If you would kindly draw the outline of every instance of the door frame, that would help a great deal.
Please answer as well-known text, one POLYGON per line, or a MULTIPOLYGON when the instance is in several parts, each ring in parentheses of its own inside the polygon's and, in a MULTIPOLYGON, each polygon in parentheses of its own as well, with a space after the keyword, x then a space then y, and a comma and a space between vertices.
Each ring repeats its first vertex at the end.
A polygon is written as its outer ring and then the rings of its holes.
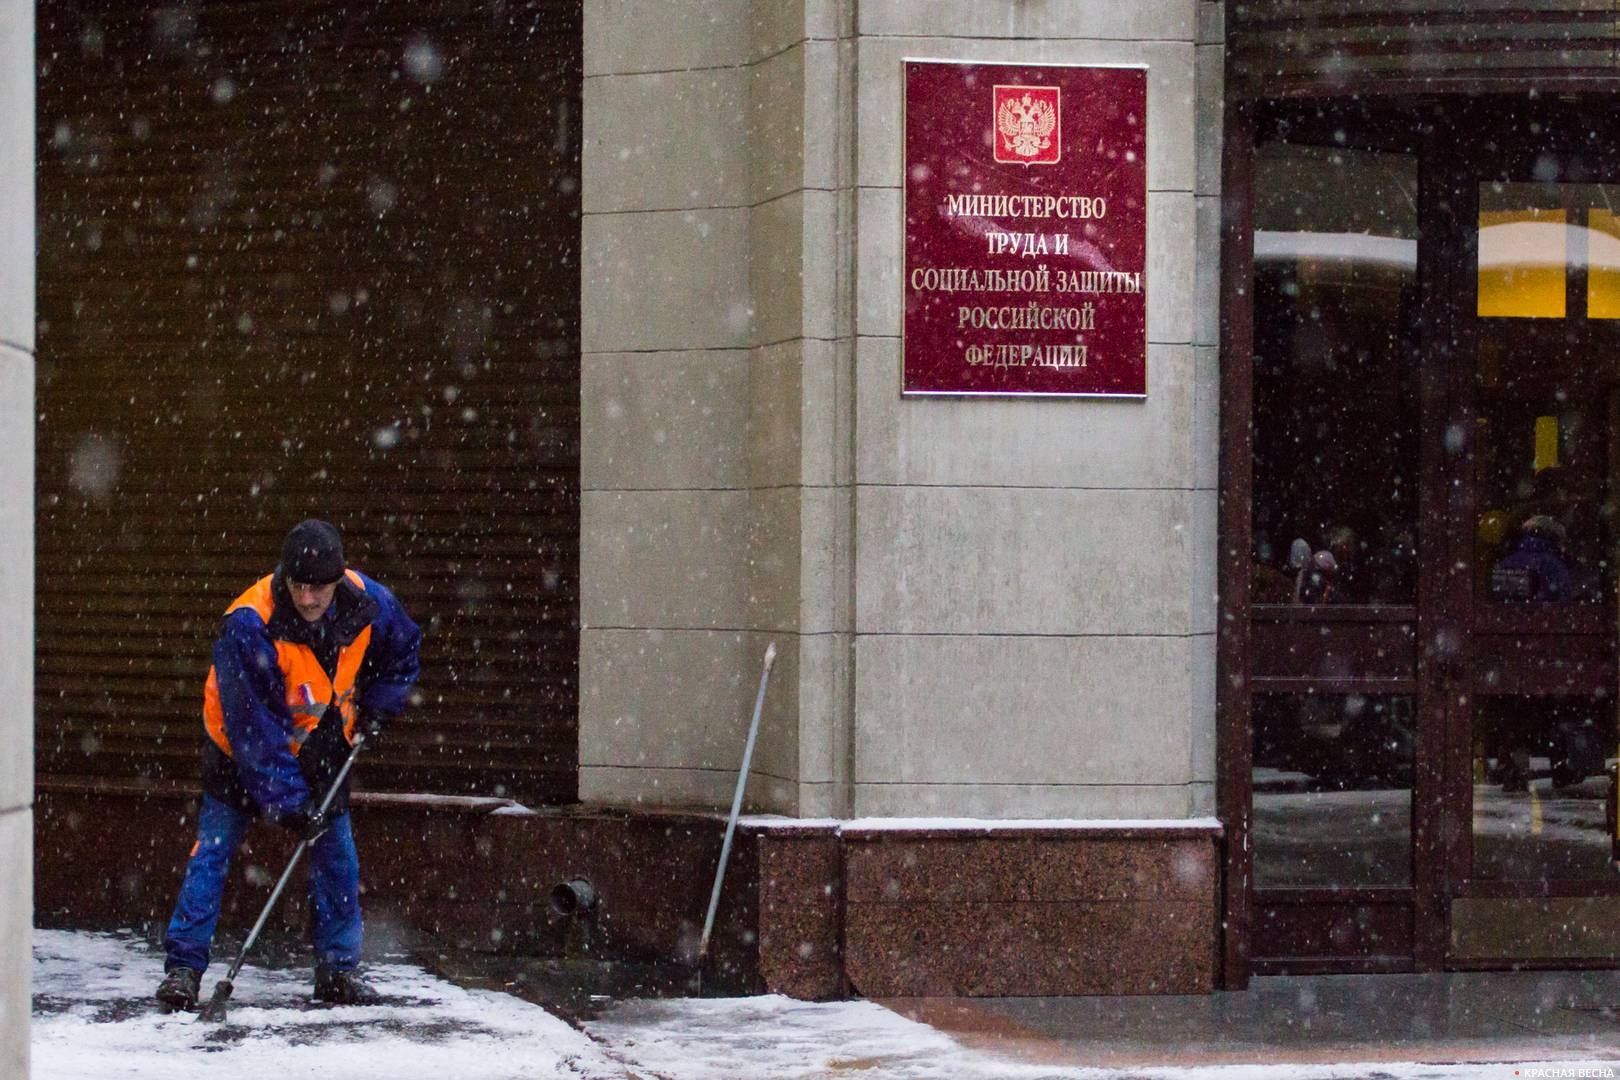
MULTIPOLYGON (((1490 158, 1473 153, 1462 138, 1445 139, 1428 153, 1442 174, 1427 185, 1433 222, 1445 232, 1443 243, 1428 245, 1440 257, 1433 269, 1436 290, 1425 301, 1434 314, 1440 348, 1425 348, 1425 360, 1438 359, 1435 378, 1446 383, 1445 420, 1461 425, 1468 443, 1461 454, 1445 454, 1443 424, 1425 425, 1426 452, 1435 455, 1441 486, 1453 496, 1442 505, 1445 576, 1437 576, 1432 603, 1436 633, 1454 633, 1462 651, 1451 663, 1435 663, 1429 694, 1439 705, 1442 789, 1435 802, 1433 824, 1441 830, 1443 871, 1437 875, 1442 918, 1433 922, 1432 962, 1450 968, 1620 966, 1620 955, 1611 959, 1503 960, 1464 958, 1451 950, 1449 905, 1456 899, 1521 900, 1568 897, 1620 897, 1620 879, 1490 880, 1474 875, 1471 812, 1475 789, 1472 773, 1475 704, 1492 693, 1488 671, 1495 661, 1485 642, 1516 635, 1515 646, 1549 665, 1546 676, 1524 678, 1508 693, 1530 696, 1604 694, 1612 701, 1616 688, 1616 604, 1612 590, 1601 602, 1536 609, 1495 604, 1477 594, 1475 526, 1481 506, 1476 480, 1476 419, 1481 413, 1476 367, 1485 324, 1477 315, 1479 186, 1488 181, 1620 185, 1620 152, 1616 126, 1603 109, 1580 116, 1555 104, 1536 112, 1542 130, 1526 131, 1524 114, 1492 134, 1490 158), (1578 642, 1599 647, 1596 663, 1566 657, 1561 648, 1578 642), (1550 151, 1562 165, 1559 174, 1537 176, 1537 164, 1550 151), (1605 124, 1595 150, 1581 146, 1593 124, 1605 124)), ((1524 323, 1522 337, 1582 337, 1584 348, 1595 349, 1602 337, 1615 338, 1620 356, 1620 324, 1586 319, 1585 272, 1574 262, 1566 267, 1567 322, 1524 323)), ((1463 109, 1454 128, 1460 132, 1488 130, 1484 116, 1463 109)), ((1613 369, 1591 387, 1613 389, 1613 369)))
MULTIPOLYGON (((1322 138, 1352 128, 1349 144, 1361 149, 1416 151, 1419 159, 1419 222, 1442 223, 1451 237, 1472 237, 1475 202, 1454 198, 1458 178, 1478 172, 1478 157, 1461 149, 1456 131, 1479 131, 1478 116, 1499 117, 1500 98, 1480 104, 1454 97, 1325 103, 1228 100, 1225 107, 1221 273, 1221 389, 1217 673, 1217 808, 1226 833, 1222 986, 1242 989, 1253 972, 1252 743, 1254 637, 1252 616, 1253 378, 1254 321, 1253 250, 1256 147, 1272 133, 1281 112, 1305 118, 1291 131, 1296 137, 1316 125, 1322 138), (1438 168, 1451 182, 1435 182, 1438 168)), ((1464 879, 1472 837, 1465 806, 1472 797, 1470 741, 1458 735, 1465 707, 1446 704, 1447 693, 1465 679, 1469 656, 1435 658, 1433 642, 1464 631, 1472 602, 1471 492, 1438 481, 1464 467, 1444 447, 1445 419, 1473 408, 1474 329, 1463 305, 1476 297, 1475 260, 1441 244, 1420 242, 1417 268, 1421 341, 1418 377, 1421 422, 1419 477, 1423 492, 1446 489, 1450 498, 1419 498, 1420 566, 1416 609, 1417 656, 1413 689, 1421 710, 1413 775, 1411 888, 1335 890, 1335 899, 1373 909, 1410 905, 1412 944, 1410 962, 1303 962, 1288 971, 1440 970, 1449 965, 1449 902, 1464 879), (1469 537, 1468 557, 1458 560, 1455 547, 1469 537)), ((1566 106, 1542 101, 1536 111, 1555 114, 1566 106)))

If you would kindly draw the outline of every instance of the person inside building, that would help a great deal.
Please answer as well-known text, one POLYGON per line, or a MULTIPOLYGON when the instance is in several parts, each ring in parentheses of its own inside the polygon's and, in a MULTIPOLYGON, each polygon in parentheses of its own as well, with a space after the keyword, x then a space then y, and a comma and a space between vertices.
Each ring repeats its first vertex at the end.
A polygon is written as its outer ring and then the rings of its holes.
POLYGON ((1506 552, 1511 516, 1506 510, 1492 508, 1481 513, 1476 524, 1476 557, 1474 563, 1475 595, 1492 596, 1491 576, 1496 564, 1506 552))
POLYGON ((1562 555, 1566 531, 1560 522, 1548 515, 1534 515, 1523 522, 1518 539, 1509 553, 1496 563, 1492 570, 1490 587, 1493 600, 1504 601, 1565 602, 1573 598, 1572 575, 1562 555))
POLYGON ((1337 598, 1336 591, 1337 565, 1333 554, 1325 549, 1312 554, 1297 574, 1295 589, 1295 602, 1305 604, 1325 604, 1335 602, 1337 598))
POLYGON ((1294 575, 1274 565, 1272 545, 1268 537, 1263 534, 1257 534, 1255 539, 1251 589, 1252 603, 1271 604, 1287 603, 1292 600, 1294 587, 1294 575))
POLYGON ((1334 559, 1334 601, 1341 603, 1361 603, 1367 600, 1366 577, 1363 556, 1363 545, 1355 530, 1346 524, 1332 527, 1328 532, 1328 552, 1334 559))
POLYGON ((340 1005, 374 1002, 378 995, 357 972, 362 937, 358 859, 348 813, 347 777, 324 814, 317 811, 361 731, 370 742, 403 710, 418 673, 419 629, 387 587, 346 565, 340 532, 328 522, 311 519, 296 525, 285 538, 278 567, 237 598, 226 611, 205 689, 203 791, 196 838, 165 939, 165 976, 155 995, 164 1008, 189 1009, 196 1005, 201 974, 206 970, 229 864, 250 824, 263 818, 310 842, 309 910, 315 957, 315 998, 340 1005))
POLYGON ((1398 521, 1385 523, 1380 529, 1376 558, 1371 560, 1368 602, 1395 603, 1411 603, 1416 599, 1417 574, 1416 534, 1410 524, 1398 521))

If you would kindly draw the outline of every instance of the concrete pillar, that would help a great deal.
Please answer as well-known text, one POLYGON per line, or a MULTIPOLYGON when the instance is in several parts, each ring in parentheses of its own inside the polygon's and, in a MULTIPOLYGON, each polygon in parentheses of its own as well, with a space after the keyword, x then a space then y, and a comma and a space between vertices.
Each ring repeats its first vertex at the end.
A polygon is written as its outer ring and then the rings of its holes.
POLYGON ((1209 0, 1158 0, 1112 5, 1033 0, 732 0, 586 2, 583 318, 581 793, 586 800, 725 803, 765 638, 784 648, 757 766, 757 804, 797 815, 1183 818, 1213 807, 1220 5, 1209 0), (1148 65, 1148 399, 1144 402, 900 397, 901 59, 1148 65))
POLYGON ((27 0, 0 1, 0 509, 0 685, 0 906, 0 1075, 24 1078, 28 1075, 32 908, 34 481, 35 290, 34 269, 34 6, 27 0))
MULTIPOLYGON (((748 585, 747 542, 752 499, 744 437, 748 420, 748 371, 755 319, 749 284, 750 173, 740 126, 748 112, 748 0, 591 0, 585 4, 583 108, 580 789, 583 801, 718 803, 731 724, 745 696, 755 599, 748 585)), ((778 755, 767 745, 759 760, 766 778, 779 772, 778 755)))
POLYGON ((591 0, 585 7, 582 311, 582 537, 580 791, 586 801, 719 806, 729 801, 764 647, 775 640, 780 655, 754 765, 751 804, 790 813, 825 813, 839 804, 836 770, 844 757, 834 729, 847 730, 849 631, 849 336, 839 327, 849 264, 848 125, 840 125, 839 5, 801 0, 591 0))

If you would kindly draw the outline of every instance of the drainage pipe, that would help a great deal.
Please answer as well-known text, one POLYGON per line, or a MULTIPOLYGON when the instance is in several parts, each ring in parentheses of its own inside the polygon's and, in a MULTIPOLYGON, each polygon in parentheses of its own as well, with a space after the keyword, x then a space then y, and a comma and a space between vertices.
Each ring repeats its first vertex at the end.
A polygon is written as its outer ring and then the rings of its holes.
POLYGON ((554 915, 563 918, 576 917, 589 918, 593 916, 599 900, 599 895, 591 882, 583 878, 573 878, 556 884, 551 890, 549 896, 549 906, 554 915))

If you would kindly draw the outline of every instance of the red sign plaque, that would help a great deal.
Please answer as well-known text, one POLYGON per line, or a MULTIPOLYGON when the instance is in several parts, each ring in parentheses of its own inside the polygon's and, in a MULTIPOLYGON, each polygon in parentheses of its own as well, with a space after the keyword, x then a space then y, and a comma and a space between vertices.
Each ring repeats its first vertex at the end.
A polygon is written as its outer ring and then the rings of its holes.
POLYGON ((1143 397, 1146 393, 1146 68, 905 61, 905 243, 902 389, 905 394, 967 394, 1143 397))

